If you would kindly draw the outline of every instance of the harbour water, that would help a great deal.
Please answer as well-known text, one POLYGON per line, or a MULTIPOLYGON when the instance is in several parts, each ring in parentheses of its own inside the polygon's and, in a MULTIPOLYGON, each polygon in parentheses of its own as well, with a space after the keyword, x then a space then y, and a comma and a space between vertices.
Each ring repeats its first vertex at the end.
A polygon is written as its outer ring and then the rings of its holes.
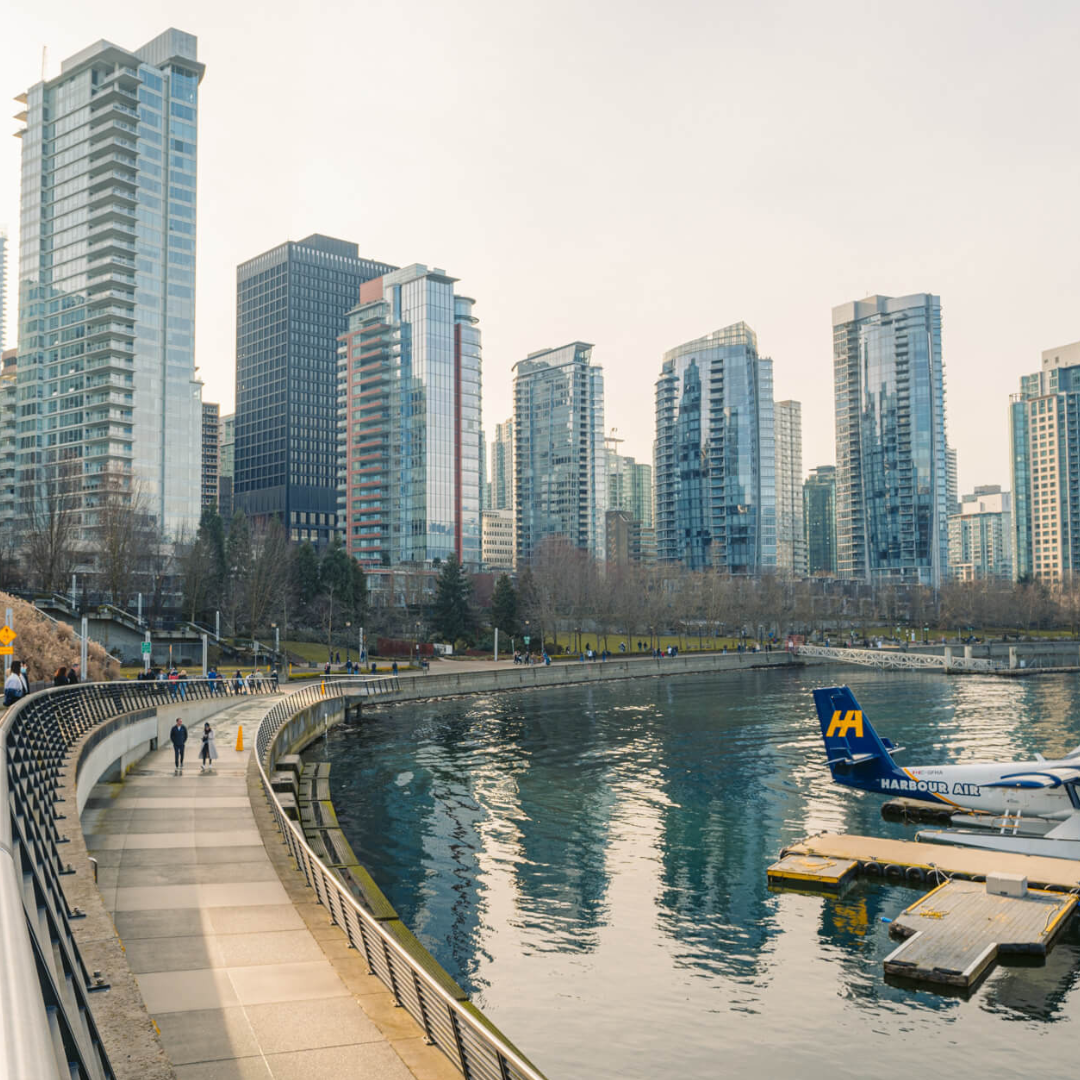
POLYGON ((845 667, 644 680, 447 700, 374 710, 310 748, 308 757, 330 760, 334 802, 347 837, 409 926, 478 1004, 552 1079, 748 1076, 765 1069, 782 1076, 905 1078, 925 1069, 981 1080, 1032 1071, 1070 1074, 1076 1058, 1080 937, 1073 929, 1042 966, 1000 966, 969 999, 886 985, 880 961, 894 947, 885 922, 924 891, 861 882, 838 899, 768 891, 764 870, 785 844, 821 830, 910 836, 911 828, 881 820, 879 800, 830 783, 810 692, 814 686, 847 681, 880 732, 905 748, 902 763, 1029 757, 1067 752, 1080 743, 1080 680, 1067 674, 1015 680, 871 671, 845 667))

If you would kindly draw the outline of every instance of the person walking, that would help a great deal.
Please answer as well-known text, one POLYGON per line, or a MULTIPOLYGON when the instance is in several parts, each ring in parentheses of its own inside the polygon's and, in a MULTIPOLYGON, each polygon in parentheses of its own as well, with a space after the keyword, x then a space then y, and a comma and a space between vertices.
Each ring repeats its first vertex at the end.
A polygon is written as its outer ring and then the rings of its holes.
POLYGON ((67 666, 61 665, 54 674, 54 687, 60 687, 68 685, 67 678, 67 666))
POLYGON ((212 770, 213 761, 217 759, 218 755, 214 738, 214 732, 209 723, 205 723, 202 738, 202 743, 200 753, 200 757, 201 763, 200 772, 207 770, 212 770))
POLYGON ((77 663, 72 665, 67 674, 67 683, 70 685, 78 684, 81 680, 80 665, 77 663))
POLYGON ((188 731, 181 718, 177 717, 176 723, 170 730, 170 740, 174 748, 174 775, 182 775, 185 743, 188 737, 188 731))

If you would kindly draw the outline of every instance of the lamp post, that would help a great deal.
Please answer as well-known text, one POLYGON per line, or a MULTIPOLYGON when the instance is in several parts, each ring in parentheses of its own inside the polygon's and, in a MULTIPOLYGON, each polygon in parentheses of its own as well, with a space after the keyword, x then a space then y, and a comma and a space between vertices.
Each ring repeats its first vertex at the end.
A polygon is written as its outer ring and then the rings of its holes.
POLYGON ((274 657, 274 663, 280 665, 280 634, 278 625, 276 622, 271 624, 274 631, 275 638, 274 657))
POLYGON ((416 623, 416 658, 417 666, 419 669, 420 663, 420 636, 421 624, 418 620, 416 623))
POLYGON ((529 635, 529 629, 530 623, 527 618, 524 623, 525 630, 524 635, 524 641, 526 652, 527 654, 531 653, 531 639, 529 635))
POLYGON ((345 625, 347 633, 347 665, 349 665, 351 670, 351 636, 348 632, 351 628, 351 622, 346 620, 345 625))

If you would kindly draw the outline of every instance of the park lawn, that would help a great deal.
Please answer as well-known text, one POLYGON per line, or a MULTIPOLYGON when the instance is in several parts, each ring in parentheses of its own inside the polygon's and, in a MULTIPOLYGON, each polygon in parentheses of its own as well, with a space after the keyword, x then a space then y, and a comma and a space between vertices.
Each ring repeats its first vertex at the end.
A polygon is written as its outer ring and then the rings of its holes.
MULTIPOLYGON (((637 647, 639 642, 644 643, 646 653, 649 648, 649 634, 626 635, 619 633, 610 633, 606 636, 583 631, 579 635, 569 632, 559 632, 556 636, 557 642, 566 649, 577 652, 579 638, 582 652, 590 646, 598 651, 606 647, 612 654, 627 655, 640 653, 637 647), (619 651, 619 643, 627 643, 627 652, 623 654, 619 651)), ((699 639, 697 635, 686 635, 680 640, 678 635, 657 635, 653 640, 662 651, 672 646, 686 652, 707 651, 719 651, 726 646, 729 652, 737 648, 740 639, 729 637, 721 637, 705 634, 699 639)), ((534 652, 540 643, 536 640, 531 642, 534 652)), ((752 647, 753 639, 747 638, 747 644, 752 647)), ((547 637, 550 643, 552 637, 549 633, 547 637)), ((518 644, 519 649, 525 647, 518 644)))

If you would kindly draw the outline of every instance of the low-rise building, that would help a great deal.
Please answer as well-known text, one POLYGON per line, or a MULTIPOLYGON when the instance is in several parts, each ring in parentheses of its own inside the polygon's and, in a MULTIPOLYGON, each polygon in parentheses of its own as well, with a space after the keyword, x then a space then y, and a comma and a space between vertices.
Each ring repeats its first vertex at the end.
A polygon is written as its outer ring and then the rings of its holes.
POLYGON ((997 485, 977 487, 973 494, 963 496, 958 513, 951 515, 949 522, 949 564, 951 577, 958 581, 975 581, 989 579, 1011 580, 1013 569, 1012 540, 1012 496, 997 485))
POLYGON ((481 515, 482 539, 482 563, 487 569, 495 571, 510 571, 514 570, 515 554, 515 516, 512 508, 484 510, 481 515))

